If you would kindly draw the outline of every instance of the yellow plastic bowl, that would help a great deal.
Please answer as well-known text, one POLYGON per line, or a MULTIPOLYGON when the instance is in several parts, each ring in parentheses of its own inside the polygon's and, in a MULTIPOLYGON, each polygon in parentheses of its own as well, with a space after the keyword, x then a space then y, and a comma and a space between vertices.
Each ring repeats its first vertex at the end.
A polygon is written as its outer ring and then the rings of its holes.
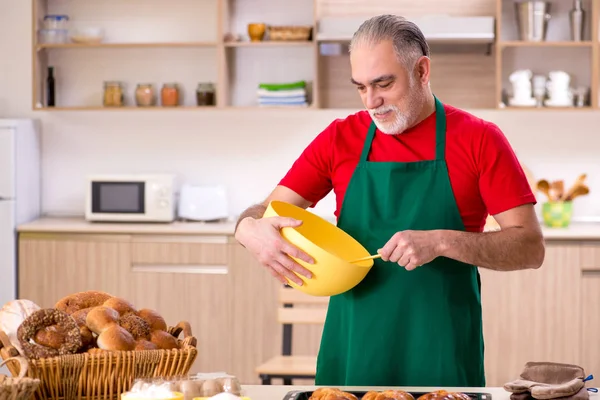
POLYGON ((289 285, 307 294, 317 296, 331 296, 343 293, 353 288, 363 280, 374 264, 373 260, 351 263, 347 261, 369 256, 369 252, 356 240, 338 227, 322 218, 300 207, 280 201, 271 201, 263 216, 264 218, 277 216, 294 218, 304 222, 298 227, 285 227, 281 229, 281 234, 286 240, 312 257, 316 263, 311 264, 299 259, 292 258, 312 273, 312 278, 308 278, 296 273, 304 283, 301 287, 288 279, 289 285))
MULTIPOLYGON (((146 397, 136 397, 137 393, 123 393, 121 396, 121 400, 147 400, 150 398, 146 397)), ((160 398, 160 400, 184 400, 184 394, 180 392, 172 392, 172 396, 167 398, 160 398)))

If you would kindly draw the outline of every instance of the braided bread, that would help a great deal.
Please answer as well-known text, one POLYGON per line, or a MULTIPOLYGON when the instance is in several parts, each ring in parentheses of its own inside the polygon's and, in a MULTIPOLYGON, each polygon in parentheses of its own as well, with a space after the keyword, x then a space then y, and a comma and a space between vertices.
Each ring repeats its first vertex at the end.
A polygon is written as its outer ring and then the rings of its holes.
POLYGON ((356 396, 350 393, 342 391, 336 388, 319 388, 313 392, 309 400, 358 400, 356 396))
POLYGON ((413 396, 409 393, 404 391, 396 390, 384 390, 386 391, 379 392, 371 391, 366 393, 362 398, 362 400, 415 400, 413 396))
POLYGON ((439 390, 437 391, 431 392, 423 395, 418 398, 418 400, 471 400, 470 396, 464 393, 456 392, 449 392, 445 390, 439 390))

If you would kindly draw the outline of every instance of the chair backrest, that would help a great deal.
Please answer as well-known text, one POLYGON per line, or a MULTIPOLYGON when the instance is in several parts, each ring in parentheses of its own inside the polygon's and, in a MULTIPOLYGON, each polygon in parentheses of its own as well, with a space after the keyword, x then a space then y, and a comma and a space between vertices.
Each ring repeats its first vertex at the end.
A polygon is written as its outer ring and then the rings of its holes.
POLYGON ((284 286, 279 288, 279 304, 277 316, 279 324, 282 324, 283 332, 282 355, 291 355, 292 351, 292 326, 296 324, 324 324, 326 317, 327 309, 329 302, 329 297, 321 297, 311 296, 287 286, 284 286))
POLYGON ((329 297, 323 297, 311 296, 287 286, 280 287, 279 295, 278 321, 283 324, 324 324, 329 301, 329 297))

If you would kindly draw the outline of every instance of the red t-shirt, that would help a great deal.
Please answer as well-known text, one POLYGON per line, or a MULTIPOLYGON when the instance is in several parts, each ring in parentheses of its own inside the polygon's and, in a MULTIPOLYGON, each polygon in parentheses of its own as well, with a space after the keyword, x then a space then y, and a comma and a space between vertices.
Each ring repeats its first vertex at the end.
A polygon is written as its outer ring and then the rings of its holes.
MULTIPOLYGON (((451 184, 460 214, 467 231, 479 232, 483 230, 488 213, 493 215, 520 205, 536 201, 520 163, 505 136, 497 126, 449 105, 444 105, 447 119, 446 148, 446 159, 451 184)), ((302 153, 280 183, 312 202, 312 208, 333 189, 336 197, 335 217, 339 217, 346 189, 359 159, 371 120, 367 111, 360 111, 345 118, 336 120, 317 136, 302 153)), ((378 162, 411 162, 435 159, 435 112, 421 123, 399 135, 387 135, 377 130, 371 148, 368 160, 378 162)))

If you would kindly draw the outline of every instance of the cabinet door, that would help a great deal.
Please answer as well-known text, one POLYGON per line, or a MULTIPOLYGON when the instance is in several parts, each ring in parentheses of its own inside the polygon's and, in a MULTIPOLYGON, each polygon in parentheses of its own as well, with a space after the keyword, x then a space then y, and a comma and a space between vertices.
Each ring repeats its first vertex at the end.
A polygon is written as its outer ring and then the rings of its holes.
POLYGON ((527 361, 550 361, 579 364, 580 360, 580 319, 581 315, 580 298, 581 276, 579 245, 562 242, 547 242, 545 262, 540 269, 508 272, 491 271, 480 268, 482 280, 482 300, 484 325, 486 377, 488 386, 501 386, 508 381, 517 379, 527 361))
MULTIPOLYGON (((580 349, 581 355, 581 365, 587 374, 597 374, 600 369, 600 341, 597 339, 600 331, 600 242, 596 242, 582 245, 582 283, 581 300, 582 314, 581 345, 580 349)), ((591 381, 590 386, 597 384, 591 381)))
POLYGON ((226 236, 172 236, 134 235, 131 244, 132 258, 124 279, 128 288, 128 299, 139 308, 149 308, 157 310, 171 326, 185 320, 190 323, 193 335, 197 338, 198 357, 190 372, 229 371, 233 362, 232 344, 233 328, 243 332, 246 327, 235 325, 231 313, 232 297, 236 295, 230 286, 230 274, 228 262, 228 245, 226 236))
POLYGON ((19 297, 29 299, 35 302, 41 307, 53 307, 57 301, 63 297, 76 292, 88 290, 99 290, 127 298, 128 294, 124 279, 130 264, 129 236, 113 235, 90 235, 42 234, 20 234, 19 243, 19 297))

